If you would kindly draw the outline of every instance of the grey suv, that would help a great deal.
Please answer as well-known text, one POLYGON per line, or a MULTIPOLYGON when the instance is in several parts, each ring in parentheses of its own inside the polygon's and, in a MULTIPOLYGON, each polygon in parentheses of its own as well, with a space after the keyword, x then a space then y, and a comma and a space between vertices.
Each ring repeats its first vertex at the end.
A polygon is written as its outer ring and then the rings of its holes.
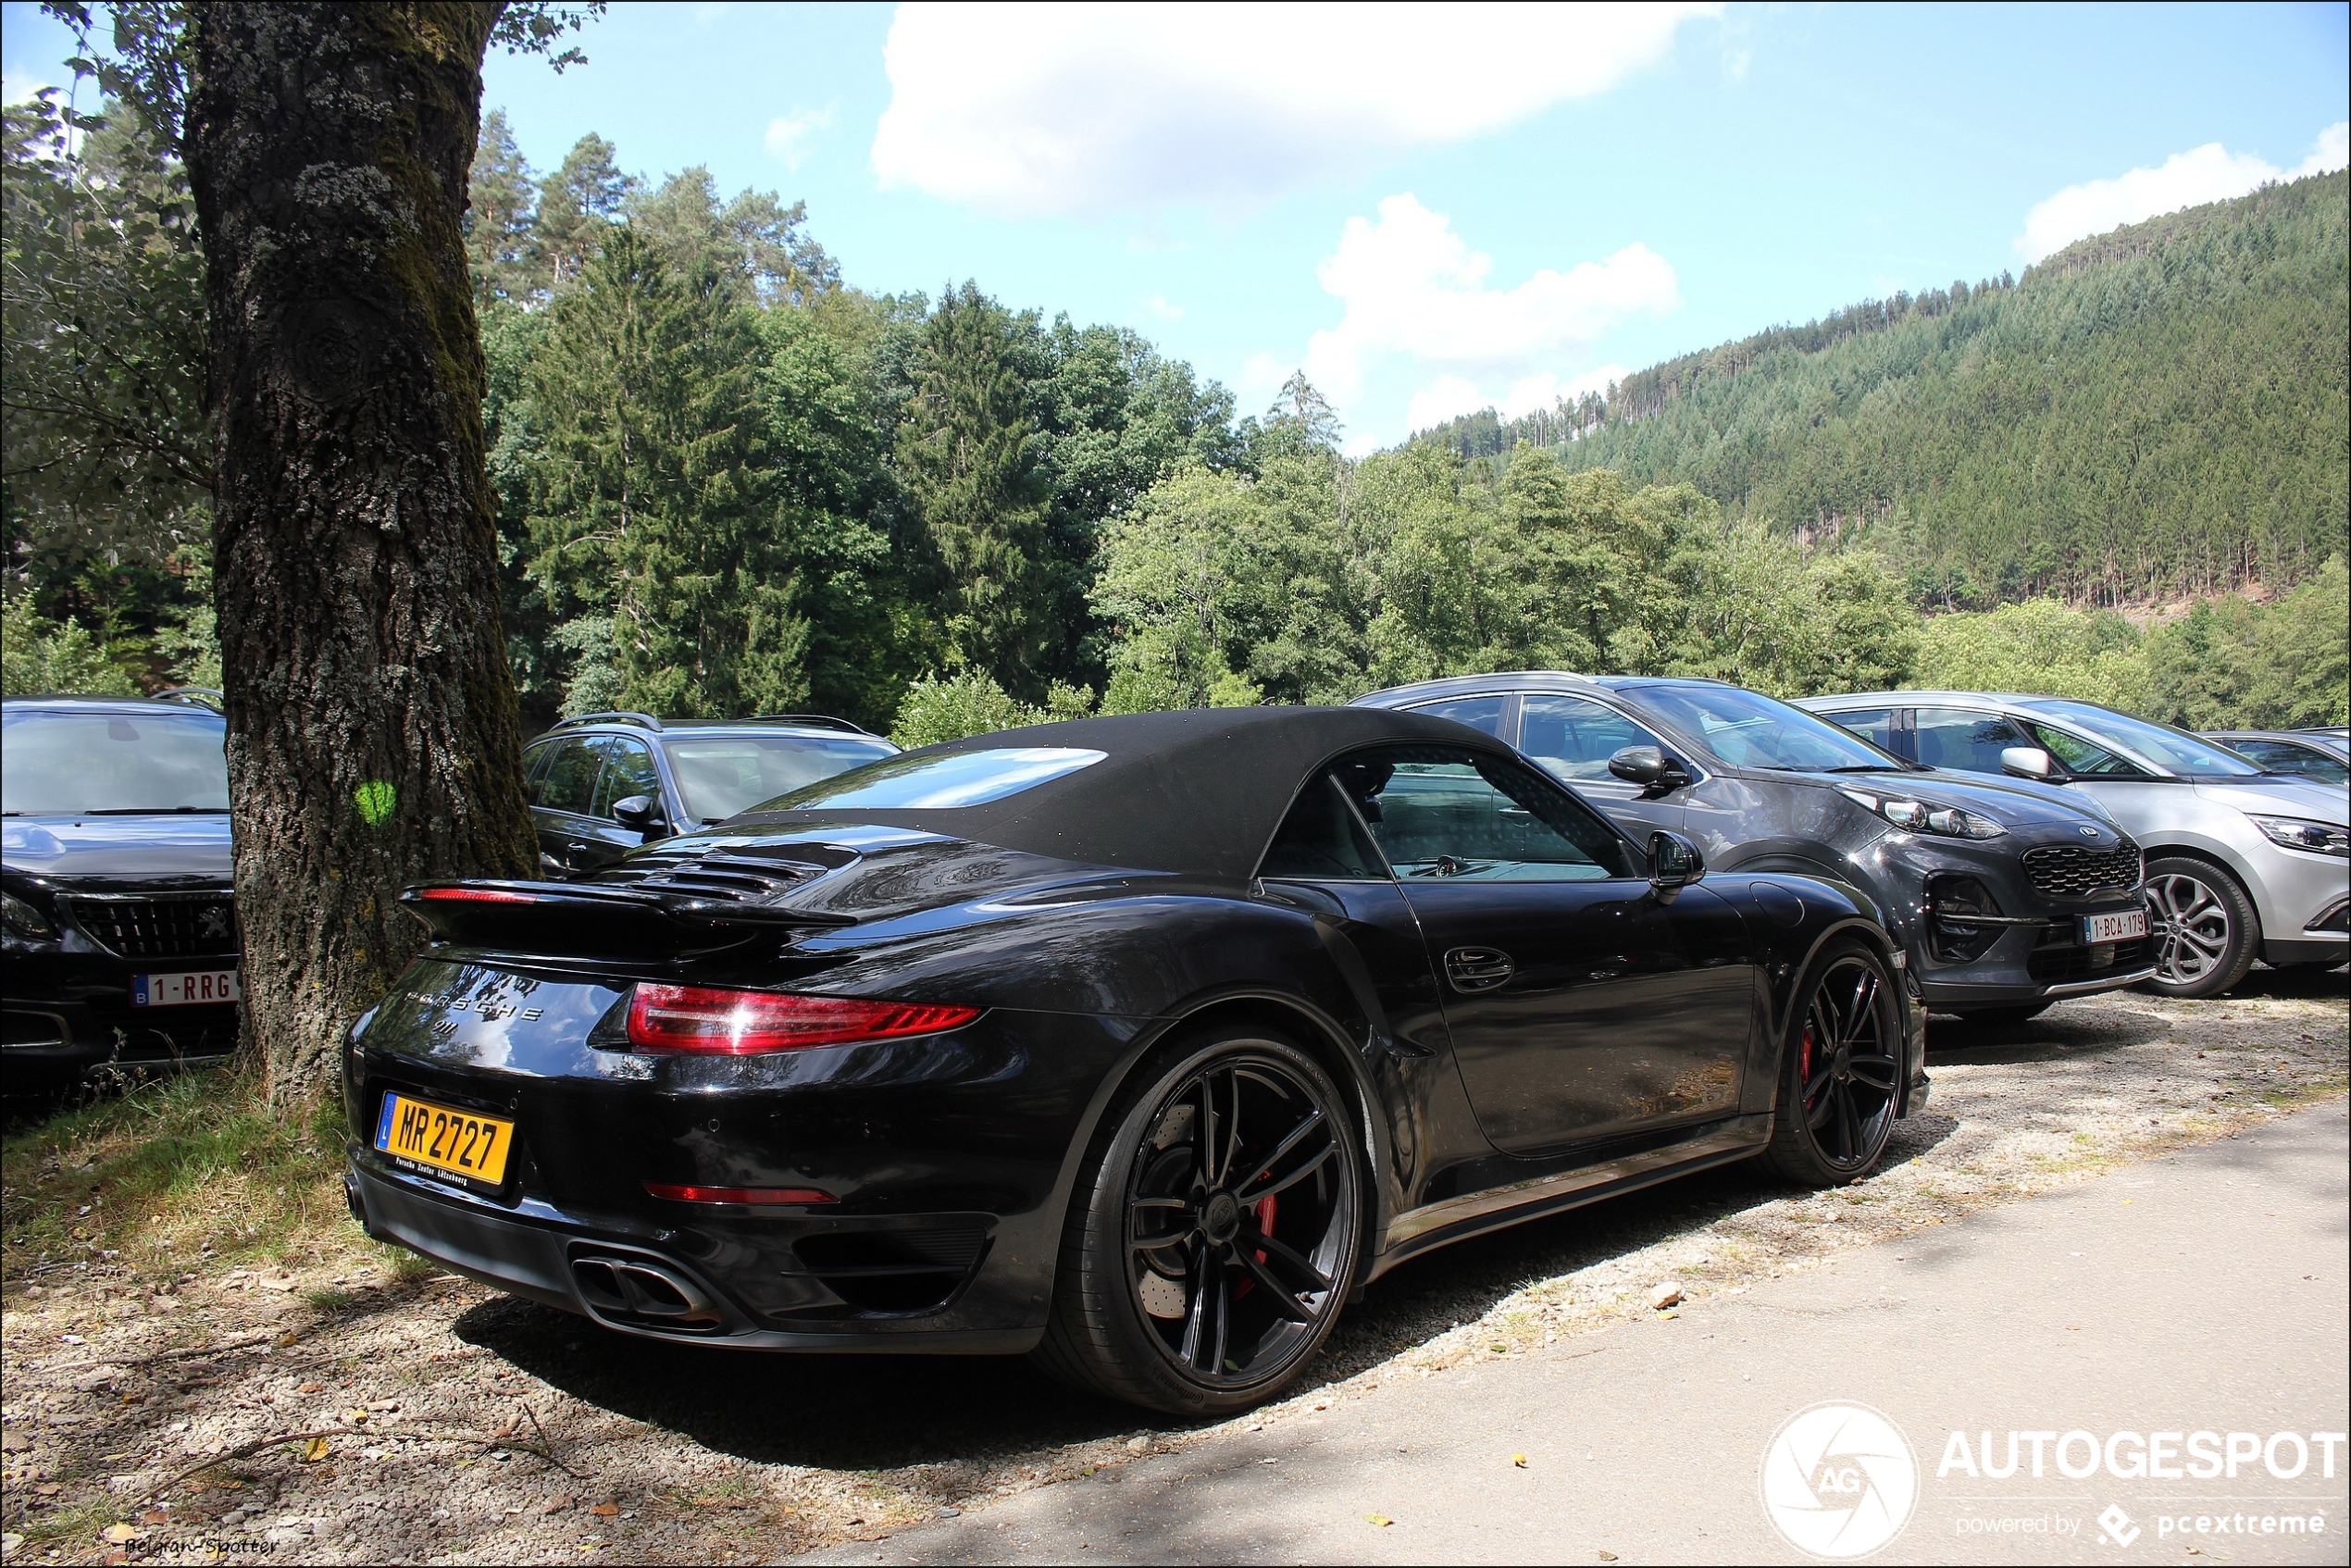
POLYGON ((2261 765, 2195 735, 2081 701, 2040 696, 1945 691, 1904 691, 1810 698, 1802 703, 1895 752, 1924 762, 1996 776, 2004 770, 2056 782, 2112 815, 2146 846, 2158 970, 2149 988, 2172 996, 2207 997, 2235 985, 2258 956, 2278 966, 2341 964, 2351 952, 2351 797, 2317 780, 2264 771, 2261 765))
POLYGON ((2076 803, 2051 787, 1922 769, 1785 703, 1717 681, 1521 672, 1437 680, 1370 694, 1360 703, 1426 711, 1470 724, 1511 743, 1642 840, 1653 829, 1681 831, 1699 845, 1712 875, 1793 871, 1857 888, 1876 905, 1923 1001, 1934 1010, 1991 1023, 2021 1023, 2061 997, 2126 987, 2152 974, 2138 846, 2094 804, 2076 803))
POLYGON ((844 720, 821 716, 790 715, 740 721, 662 719, 641 713, 612 711, 564 720, 524 749, 524 765, 543 874, 559 879, 591 875, 641 843, 719 821, 795 789, 897 753, 899 747, 844 720))

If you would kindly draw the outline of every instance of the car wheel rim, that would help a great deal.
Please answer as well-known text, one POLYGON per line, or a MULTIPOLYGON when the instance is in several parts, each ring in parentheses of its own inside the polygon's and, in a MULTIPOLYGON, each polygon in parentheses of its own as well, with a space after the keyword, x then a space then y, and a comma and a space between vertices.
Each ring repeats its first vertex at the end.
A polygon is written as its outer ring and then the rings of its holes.
POLYGON ((1126 1238, 1128 1285, 1157 1345, 1188 1380, 1210 1388, 1240 1388, 1265 1381, 1309 1351, 1339 1305, 1340 1279, 1353 1238, 1356 1177, 1341 1137, 1342 1121, 1321 1089, 1278 1061, 1253 1052, 1214 1060, 1188 1076, 1158 1103, 1128 1178, 1126 1238))
POLYGON ((2169 874, 2151 879, 2147 894, 2158 938, 2157 964, 2158 979, 2174 984, 2192 984, 2208 977, 2223 964, 2233 934, 2229 907, 2213 888, 2196 877, 2182 874, 2169 874))
POLYGON ((1884 981, 1877 969, 1859 957, 1847 957, 1835 963, 1815 986, 1808 1008, 1797 1061, 1801 1105, 1815 1148, 1834 1169, 1858 1172, 1874 1160, 1886 1137, 1896 1105, 1899 1068, 1892 1032, 1886 1027, 1884 981))

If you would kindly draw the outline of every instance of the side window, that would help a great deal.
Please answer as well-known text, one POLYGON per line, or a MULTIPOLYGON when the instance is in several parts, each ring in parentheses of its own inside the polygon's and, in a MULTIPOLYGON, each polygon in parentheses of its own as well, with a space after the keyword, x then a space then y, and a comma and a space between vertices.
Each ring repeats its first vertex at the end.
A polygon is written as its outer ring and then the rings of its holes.
POLYGON ((1334 770, 1343 788, 1358 803, 1388 863, 1401 878, 1438 877, 1507 881, 1586 880, 1637 876, 1625 841, 1586 806, 1538 776, 1500 758, 1448 747, 1385 748, 1352 757, 1334 770))
POLYGON ((1608 779, 1608 759, 1623 747, 1663 744, 1661 739, 1615 711, 1586 699, 1555 695, 1526 695, 1523 700, 1520 750, 1559 778, 1573 781, 1608 779))
POLYGON ((605 744, 603 739, 591 737, 566 740, 556 744, 538 792, 537 803, 544 808, 582 815, 589 814, 605 744))
POLYGON ((1269 847, 1258 874, 1263 878, 1387 880, 1387 867, 1330 775, 1317 776, 1301 792, 1269 847))
POLYGON ((612 740, 601 778, 595 790, 591 815, 610 818, 615 802, 636 795, 650 796, 657 805, 663 803, 659 777, 648 745, 627 738, 612 740))
POLYGON ((1862 737, 1885 751, 1896 752, 1894 713, 1893 709, 1856 709, 1821 715, 1839 726, 1862 737))
POLYGON ((542 741, 527 747, 522 754, 527 801, 533 804, 539 803, 539 792, 543 771, 555 748, 554 743, 542 741))
POLYGON ((2144 769, 2121 757, 2075 735, 2035 723, 2030 727, 2037 743, 2071 773, 2084 776, 2115 778, 2147 778, 2144 769))
POLYGON ((1479 729, 1489 735, 1500 738, 1507 696, 1495 695, 1460 698, 1423 705, 1411 710, 1416 713, 1449 719, 1479 729))
POLYGON ((1928 766, 1996 775, 2002 773, 2000 753, 2006 748, 2029 746, 2034 743, 2010 721, 2002 716, 1964 710, 1921 707, 1914 712, 1915 760, 1928 766))

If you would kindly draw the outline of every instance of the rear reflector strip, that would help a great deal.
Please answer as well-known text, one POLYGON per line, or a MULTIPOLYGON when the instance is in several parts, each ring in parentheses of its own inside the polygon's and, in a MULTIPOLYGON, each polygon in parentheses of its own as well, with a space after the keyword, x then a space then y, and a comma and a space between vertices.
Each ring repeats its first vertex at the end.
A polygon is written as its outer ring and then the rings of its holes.
POLYGON ((636 1049, 653 1052, 746 1054, 879 1040, 935 1033, 962 1027, 980 1014, 976 1007, 648 983, 636 986, 628 1012, 628 1037, 636 1049))
POLYGON ((419 890, 415 896, 428 902, 522 903, 537 902, 532 894, 504 890, 462 887, 443 887, 419 890))
POLYGON ((815 1188, 777 1188, 716 1187, 646 1182, 645 1190, 655 1198, 686 1202, 778 1205, 827 1204, 838 1201, 832 1195, 815 1188))

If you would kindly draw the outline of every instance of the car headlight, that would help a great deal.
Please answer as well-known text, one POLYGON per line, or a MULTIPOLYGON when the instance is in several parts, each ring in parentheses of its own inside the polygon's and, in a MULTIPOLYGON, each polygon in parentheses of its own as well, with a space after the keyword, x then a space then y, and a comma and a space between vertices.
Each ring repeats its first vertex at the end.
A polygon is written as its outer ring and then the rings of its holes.
POLYGON ((2339 858, 2351 858, 2351 831, 2343 827, 2307 819, 2250 815, 2249 819, 2271 841, 2284 848, 2330 855, 2339 858))
POLYGON ((58 934, 53 922, 31 903, 13 894, 0 893, 0 920, 9 934, 28 940, 42 941, 54 940, 58 934))
POLYGON ((1959 808, 1903 797, 1884 797, 1847 788, 1840 791, 1898 828, 1906 830, 1984 840, 2005 835, 2004 825, 1984 815, 1959 808))

